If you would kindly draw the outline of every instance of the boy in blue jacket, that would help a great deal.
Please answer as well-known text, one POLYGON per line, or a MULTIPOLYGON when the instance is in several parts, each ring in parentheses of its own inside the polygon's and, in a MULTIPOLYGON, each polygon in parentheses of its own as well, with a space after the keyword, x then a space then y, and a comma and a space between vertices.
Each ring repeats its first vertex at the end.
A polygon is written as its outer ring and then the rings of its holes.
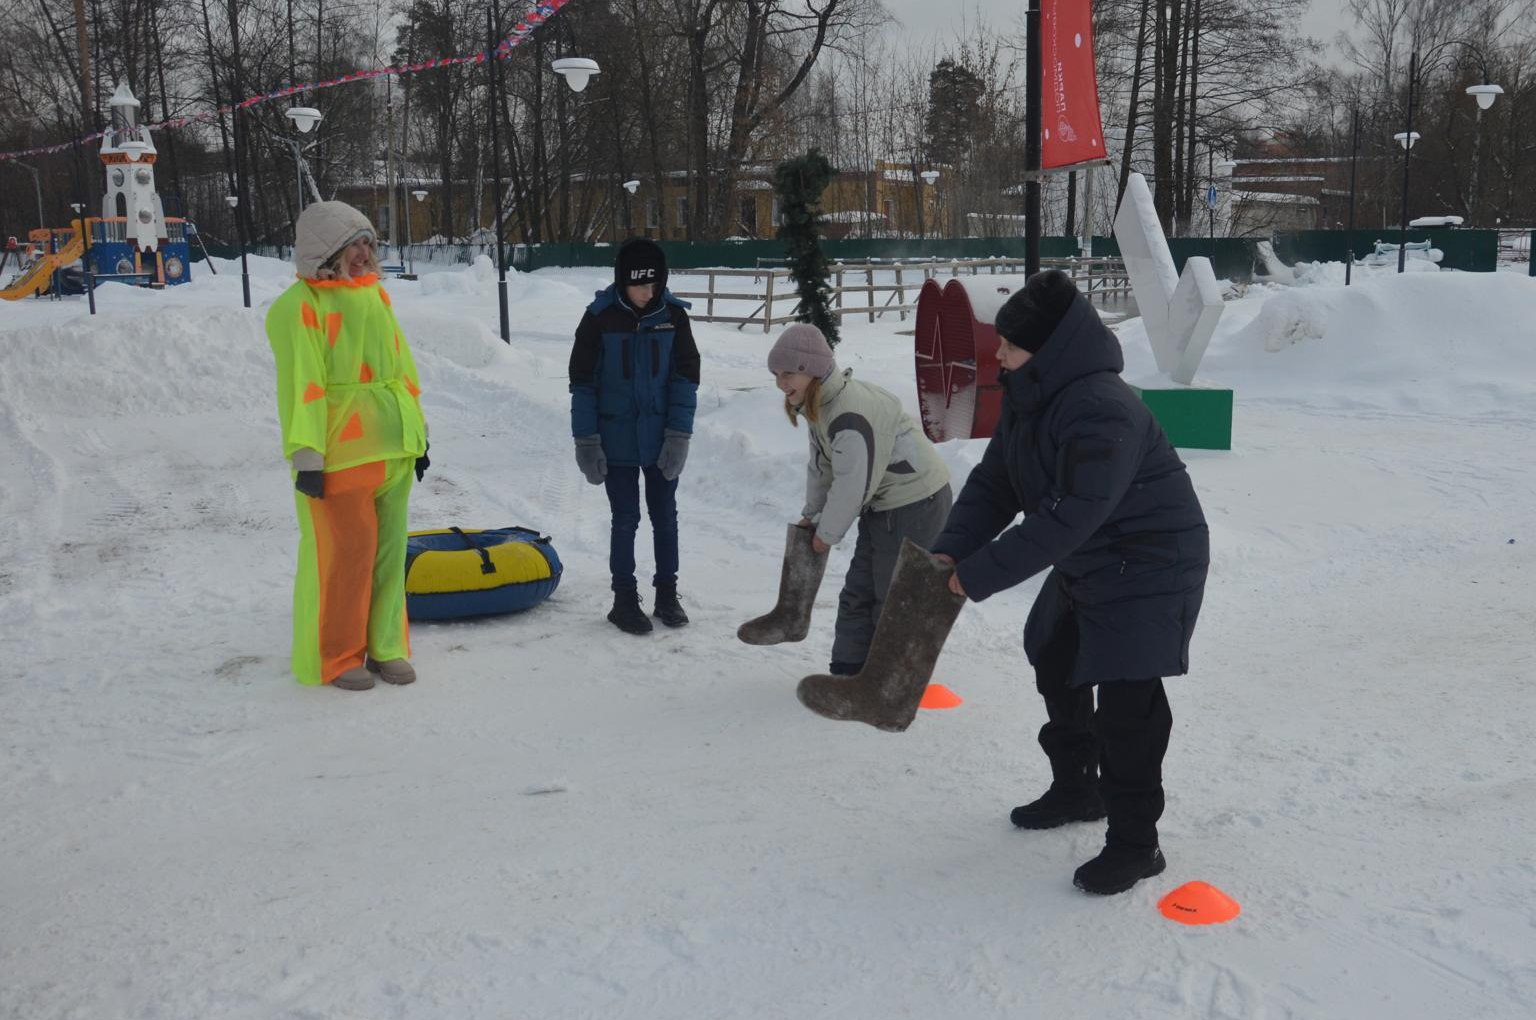
POLYGON ((701 361, 686 311, 688 304, 666 290, 667 269, 663 250, 649 239, 633 238, 621 245, 616 259, 615 282, 597 294, 578 325, 569 366, 572 429, 578 466, 591 484, 605 486, 612 514, 610 558, 614 604, 607 619, 626 633, 647 634, 654 628, 640 605, 635 570, 634 543, 640 520, 639 478, 644 475, 646 507, 653 529, 655 564, 655 616, 673 628, 689 623, 676 591, 679 560, 676 503, 677 481, 686 460, 696 404, 701 361))

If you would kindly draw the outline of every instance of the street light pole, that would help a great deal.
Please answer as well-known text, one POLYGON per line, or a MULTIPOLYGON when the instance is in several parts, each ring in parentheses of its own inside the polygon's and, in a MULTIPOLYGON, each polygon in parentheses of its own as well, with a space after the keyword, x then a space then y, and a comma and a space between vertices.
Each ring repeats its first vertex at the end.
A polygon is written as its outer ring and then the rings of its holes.
POLYGON ((1027 87, 1025 157, 1026 168, 1025 199, 1026 234, 1025 257, 1027 275, 1033 275, 1040 270, 1041 197, 1042 142, 1043 65, 1040 0, 1029 0, 1026 16, 1027 46, 1027 87))
POLYGON ((499 151, 499 120, 502 112, 499 96, 499 60, 497 52, 498 39, 493 8, 488 6, 486 13, 490 83, 491 121, 496 242, 500 323, 500 338, 510 345, 510 329, 508 299, 505 271, 503 216, 503 197, 499 151))
POLYGON ((1355 106, 1352 116, 1352 148, 1347 232, 1346 286, 1350 286, 1352 281, 1352 269, 1354 252, 1353 245, 1353 233, 1355 222, 1358 152, 1360 140, 1360 115, 1358 106, 1355 106))
POLYGON ((1408 83, 1408 94, 1405 115, 1405 128, 1401 142, 1404 148, 1403 185, 1401 200, 1401 211, 1398 274, 1405 272, 1408 222, 1408 210, 1411 156, 1411 150, 1415 141, 1412 125, 1412 114, 1415 97, 1416 79, 1419 55, 1416 50, 1411 55, 1408 83))

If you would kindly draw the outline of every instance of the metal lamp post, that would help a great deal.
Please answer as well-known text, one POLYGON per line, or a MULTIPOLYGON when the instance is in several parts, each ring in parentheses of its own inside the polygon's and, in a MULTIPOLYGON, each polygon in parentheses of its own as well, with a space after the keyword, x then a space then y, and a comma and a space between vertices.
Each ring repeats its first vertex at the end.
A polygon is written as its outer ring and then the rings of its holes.
MULTIPOLYGON (((1413 128, 1413 111, 1418 90, 1418 76, 1427 67, 1431 66, 1437 57, 1450 46, 1461 46, 1475 54, 1482 67, 1484 84, 1470 87, 1466 91, 1477 100, 1480 119, 1482 111, 1491 108, 1498 95, 1504 94, 1502 88, 1488 83, 1487 61, 1482 51, 1474 44, 1465 40, 1451 39, 1434 46, 1422 59, 1417 49, 1411 54, 1408 78, 1408 95, 1405 110, 1405 128, 1393 137, 1403 147, 1404 153, 1398 269, 1398 273, 1404 273, 1406 266, 1411 149, 1420 136, 1413 128)), ((1474 178, 1476 171, 1476 156, 1474 156, 1474 178)))
MULTIPOLYGON (((933 187, 940 176, 940 172, 933 169, 929 169, 921 172, 919 176, 929 187, 933 187)), ((923 222, 922 209, 924 202, 924 196, 919 188, 918 198, 919 208, 918 212, 919 218, 919 223, 923 222)), ((939 231, 935 230, 936 235, 939 231)))
MULTIPOLYGON (((406 201, 405 206, 407 251, 409 259, 409 271, 412 278, 416 276, 414 269, 414 241, 410 213, 411 204, 406 201)), ((418 203, 423 202, 428 193, 425 189, 415 189, 410 192, 418 203)))
POLYGON ((632 204, 634 195, 636 194, 641 183, 637 178, 623 182, 622 186, 628 195, 625 201, 625 222, 624 227, 626 236, 630 235, 634 230, 632 204))
MULTIPOLYGON (((501 173, 499 136, 499 122, 502 116, 500 62, 504 55, 501 51, 497 12, 493 4, 486 9, 487 40, 488 46, 486 56, 489 64, 492 146, 500 328, 500 335, 504 342, 510 343, 510 324, 506 281, 504 243, 504 198, 501 173)), ((552 62, 552 70, 562 75, 573 91, 580 92, 585 89, 591 77, 600 72, 599 64, 587 58, 569 57, 552 62)))
POLYGON ((36 195, 38 222, 38 229, 44 228, 45 223, 40 183, 40 171, 36 168, 18 161, 12 161, 12 165, 28 171, 33 176, 36 195))
POLYGON ((242 268, 242 283, 245 307, 250 308, 250 294, 245 235, 243 229, 239 229, 239 217, 236 211, 239 204, 239 195, 230 195, 225 197, 225 201, 237 221, 237 231, 239 239, 241 264, 242 268))
MULTIPOLYGON (((290 119, 301 134, 307 134, 323 119, 323 115, 317 109, 306 107, 294 107, 285 112, 285 116, 290 119)), ((300 139, 284 138, 288 145, 292 148, 295 160, 296 182, 298 193, 298 211, 302 212, 305 206, 303 188, 303 166, 302 153, 304 146, 300 139)))

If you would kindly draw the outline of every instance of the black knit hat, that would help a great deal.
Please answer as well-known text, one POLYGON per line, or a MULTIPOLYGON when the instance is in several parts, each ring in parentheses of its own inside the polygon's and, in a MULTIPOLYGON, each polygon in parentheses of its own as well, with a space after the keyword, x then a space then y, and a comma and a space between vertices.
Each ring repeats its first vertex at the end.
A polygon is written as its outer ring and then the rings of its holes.
POLYGON ((655 284, 659 290, 666 286, 667 270, 665 254, 658 244, 646 238, 631 238, 623 243, 619 248, 615 265, 615 282, 619 288, 649 284, 655 284))
POLYGON ((1037 273, 1029 278, 1024 289, 1013 294, 996 314, 995 325, 998 334, 1015 346, 1034 354, 1039 352, 1054 332, 1078 296, 1078 291, 1070 277, 1059 269, 1037 273))

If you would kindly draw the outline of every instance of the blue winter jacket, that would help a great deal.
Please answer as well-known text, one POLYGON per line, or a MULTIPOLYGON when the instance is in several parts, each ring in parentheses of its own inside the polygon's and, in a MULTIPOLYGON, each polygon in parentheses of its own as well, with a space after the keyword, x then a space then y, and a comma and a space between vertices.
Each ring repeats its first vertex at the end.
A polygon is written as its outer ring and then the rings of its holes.
POLYGON ((655 465, 667 430, 692 434, 701 361, 686 311, 689 305, 666 290, 646 308, 636 312, 613 285, 597 293, 578 326, 569 366, 572 434, 577 438, 598 435, 608 464, 620 466, 655 465))
POLYGON ((978 602, 1050 568, 1025 628, 1025 649, 1032 663, 1069 615, 1075 617, 1080 641, 1072 680, 1077 684, 1178 675, 1187 672, 1190 639, 1202 601, 1209 556, 1207 525, 1186 469, 1153 416, 1119 374, 1124 364, 1119 342, 1081 295, 1038 353, 1019 370, 1004 374, 1004 412, 981 461, 971 472, 932 551, 952 556, 966 594, 978 602))

